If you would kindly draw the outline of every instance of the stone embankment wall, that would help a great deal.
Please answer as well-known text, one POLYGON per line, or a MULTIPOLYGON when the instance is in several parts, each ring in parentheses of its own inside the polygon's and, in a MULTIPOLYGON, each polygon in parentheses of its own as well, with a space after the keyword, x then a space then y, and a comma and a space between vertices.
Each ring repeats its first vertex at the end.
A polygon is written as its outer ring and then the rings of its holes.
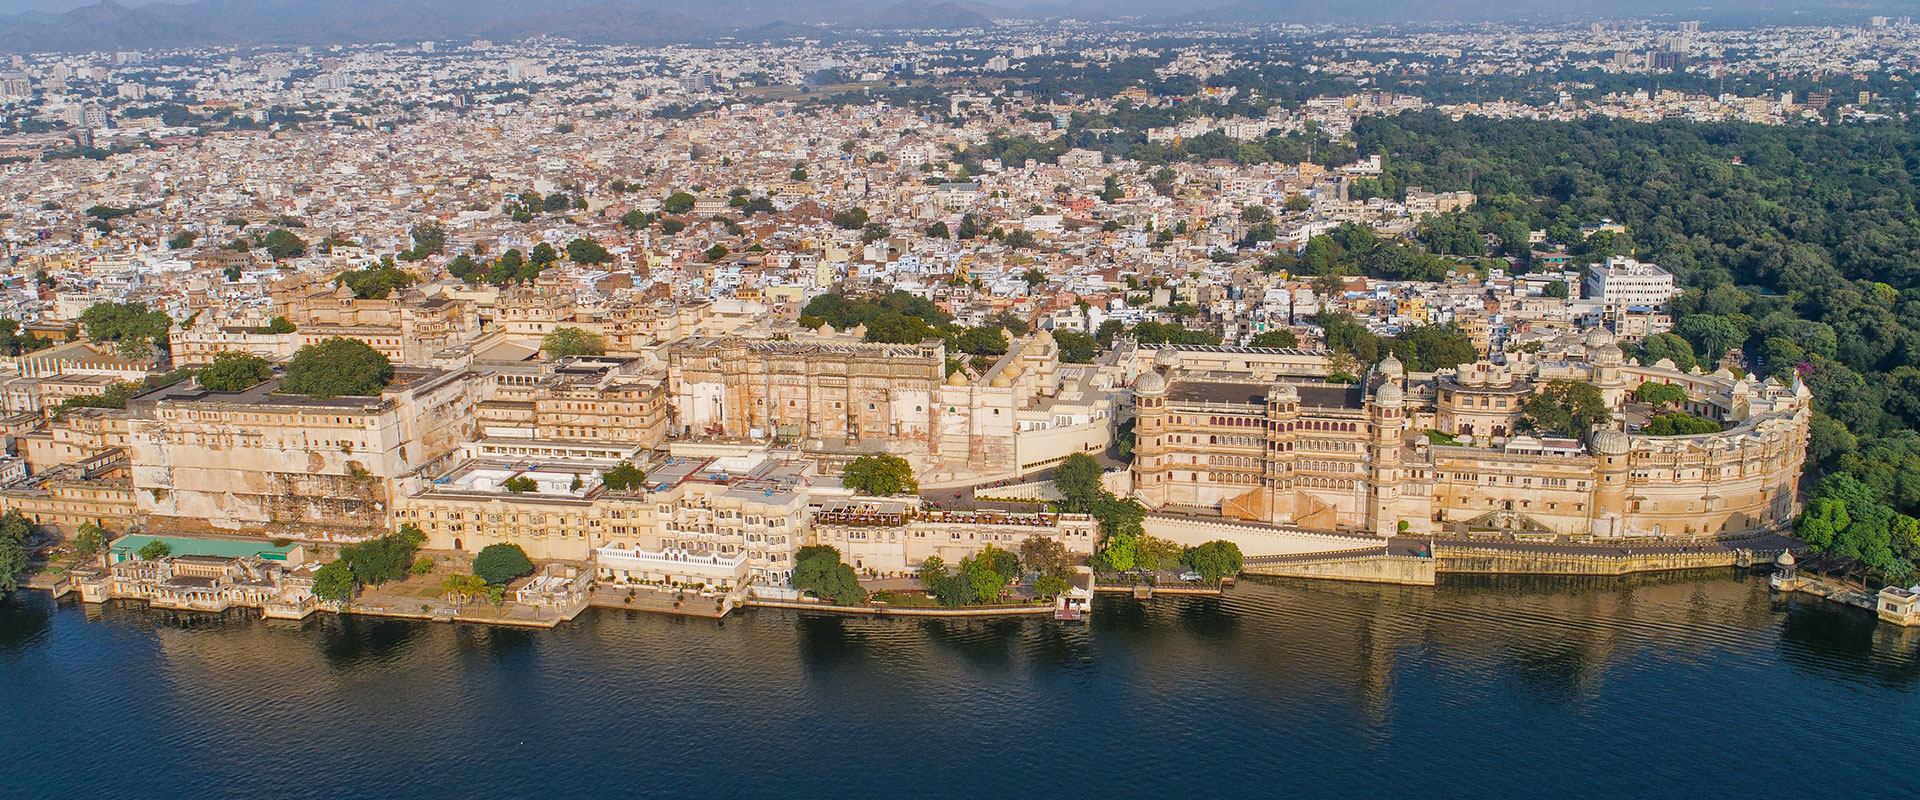
POLYGON ((1438 572, 1472 574, 1530 574, 1614 576, 1636 573, 1736 566, 1738 551, 1717 549, 1685 552, 1665 552, 1625 554, 1572 552, 1559 550, 1526 550, 1439 543, 1434 549, 1438 572))
POLYGON ((1409 585, 1432 586, 1436 581, 1436 561, 1432 559, 1378 554, 1361 556, 1336 556, 1314 559, 1288 559, 1246 564, 1243 574, 1409 585))

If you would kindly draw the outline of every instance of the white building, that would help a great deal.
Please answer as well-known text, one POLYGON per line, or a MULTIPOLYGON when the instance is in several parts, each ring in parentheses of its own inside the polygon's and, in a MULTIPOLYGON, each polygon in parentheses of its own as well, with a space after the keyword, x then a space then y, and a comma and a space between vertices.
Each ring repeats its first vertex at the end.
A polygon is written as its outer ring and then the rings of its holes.
POLYGON ((1586 284, 1586 299, 1599 301, 1608 310, 1641 306, 1658 308, 1665 305, 1669 299, 1678 293, 1672 274, 1655 264, 1639 262, 1628 256, 1613 256, 1603 263, 1590 266, 1586 284))

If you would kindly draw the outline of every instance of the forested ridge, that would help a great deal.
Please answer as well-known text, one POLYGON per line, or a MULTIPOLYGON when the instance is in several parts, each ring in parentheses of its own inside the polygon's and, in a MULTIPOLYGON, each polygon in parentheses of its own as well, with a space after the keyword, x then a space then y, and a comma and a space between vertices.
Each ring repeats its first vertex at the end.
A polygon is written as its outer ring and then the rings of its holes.
POLYGON ((1386 157, 1383 193, 1393 197, 1409 185, 1433 191, 1471 189, 1480 200, 1455 223, 1485 232, 1539 228, 1580 254, 1628 253, 1671 269, 1689 292, 1673 304, 1678 335, 1650 343, 1649 358, 1691 348, 1704 361, 1739 346, 1750 369, 1786 380, 1799 373, 1814 392, 1816 413, 1807 468, 1813 495, 1801 533, 1823 549, 1861 560, 1892 580, 1911 579, 1920 551, 1920 401, 1920 184, 1920 123, 1788 127, 1743 124, 1641 123, 1602 119, 1577 122, 1465 118, 1424 113, 1364 119, 1353 132, 1360 153, 1386 157), (1607 219, 1626 224, 1628 236, 1585 242, 1580 229, 1607 219))

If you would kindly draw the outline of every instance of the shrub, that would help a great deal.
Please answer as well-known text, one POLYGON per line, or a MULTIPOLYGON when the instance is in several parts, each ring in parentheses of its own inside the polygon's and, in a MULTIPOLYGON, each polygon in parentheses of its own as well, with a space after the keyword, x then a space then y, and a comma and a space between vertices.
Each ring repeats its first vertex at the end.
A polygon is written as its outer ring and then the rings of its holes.
POLYGON ((492 585, 504 585, 534 572, 534 565, 521 547, 514 544, 501 543, 489 545, 481 550, 473 562, 473 573, 492 585))

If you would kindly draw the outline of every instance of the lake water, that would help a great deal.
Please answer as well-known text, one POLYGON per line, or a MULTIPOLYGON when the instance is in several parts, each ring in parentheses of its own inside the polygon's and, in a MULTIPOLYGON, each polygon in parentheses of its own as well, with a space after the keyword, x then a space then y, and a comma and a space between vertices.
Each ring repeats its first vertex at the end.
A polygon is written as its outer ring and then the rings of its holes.
POLYGON ((1761 579, 1716 572, 1641 578, 1456 580, 1428 588, 1250 580, 1221 598, 1101 598, 1090 626, 1038 619, 904 621, 751 610, 720 622, 598 610, 554 631, 319 616, 300 623, 150 610, 136 604, 90 607, 18 595, 0 608, 0 796, 177 798, 506 797, 1111 797, 1286 796, 1319 797, 1897 797, 1919 789, 1920 633, 1879 624, 1866 613, 1808 598, 1774 599, 1761 579))

